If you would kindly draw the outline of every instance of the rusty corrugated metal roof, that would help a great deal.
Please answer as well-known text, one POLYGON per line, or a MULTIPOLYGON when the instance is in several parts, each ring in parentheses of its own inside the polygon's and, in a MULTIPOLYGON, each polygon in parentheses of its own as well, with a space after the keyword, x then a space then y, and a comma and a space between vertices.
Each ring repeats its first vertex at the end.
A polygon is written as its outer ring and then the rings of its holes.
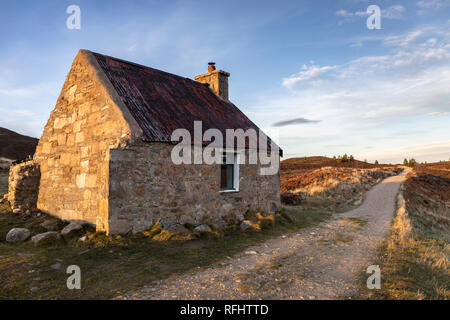
POLYGON ((193 139, 194 121, 202 121, 203 132, 210 128, 215 128, 220 130, 225 138, 225 129, 241 129, 246 130, 252 128, 259 132, 259 128, 238 109, 235 105, 220 98, 206 85, 193 80, 148 67, 129 62, 97 53, 92 53, 129 110, 143 131, 143 140, 150 142, 171 142, 171 133, 178 128, 188 129, 193 139))

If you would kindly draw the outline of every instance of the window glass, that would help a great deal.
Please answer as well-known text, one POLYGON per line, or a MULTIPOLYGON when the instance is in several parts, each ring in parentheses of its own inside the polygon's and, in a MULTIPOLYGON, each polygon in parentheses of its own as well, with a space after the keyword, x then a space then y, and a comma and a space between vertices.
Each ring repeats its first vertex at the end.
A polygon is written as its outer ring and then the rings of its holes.
POLYGON ((234 188, 234 182, 235 168, 234 159, 235 159, 234 155, 229 155, 228 160, 229 163, 227 163, 227 156, 228 155, 224 154, 222 159, 221 172, 221 187, 220 185, 221 190, 233 190, 234 188))

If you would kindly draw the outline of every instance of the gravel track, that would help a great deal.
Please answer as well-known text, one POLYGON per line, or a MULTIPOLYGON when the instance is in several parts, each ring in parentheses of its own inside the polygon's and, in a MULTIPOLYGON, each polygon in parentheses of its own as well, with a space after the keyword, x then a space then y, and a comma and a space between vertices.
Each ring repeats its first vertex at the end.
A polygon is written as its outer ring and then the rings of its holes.
POLYGON ((365 201, 356 209, 340 214, 334 214, 330 220, 323 222, 315 227, 303 229, 298 232, 272 239, 252 247, 241 253, 213 265, 208 268, 195 270, 181 275, 177 275, 151 283, 136 291, 117 297, 117 299, 338 299, 351 297, 358 292, 359 280, 357 275, 372 264, 377 248, 387 234, 396 208, 396 197, 407 173, 405 171, 399 175, 387 178, 367 192, 365 201))

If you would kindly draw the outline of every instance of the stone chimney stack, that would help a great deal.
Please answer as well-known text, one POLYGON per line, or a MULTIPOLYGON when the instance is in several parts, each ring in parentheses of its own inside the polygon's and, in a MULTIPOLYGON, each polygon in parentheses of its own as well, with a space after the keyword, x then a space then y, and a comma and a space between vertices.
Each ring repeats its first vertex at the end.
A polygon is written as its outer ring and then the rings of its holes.
POLYGON ((230 73, 220 70, 216 70, 215 63, 210 61, 208 64, 208 73, 202 74, 195 77, 195 80, 202 83, 207 83, 210 87, 218 96, 227 101, 229 97, 228 92, 228 78, 230 75, 230 73))

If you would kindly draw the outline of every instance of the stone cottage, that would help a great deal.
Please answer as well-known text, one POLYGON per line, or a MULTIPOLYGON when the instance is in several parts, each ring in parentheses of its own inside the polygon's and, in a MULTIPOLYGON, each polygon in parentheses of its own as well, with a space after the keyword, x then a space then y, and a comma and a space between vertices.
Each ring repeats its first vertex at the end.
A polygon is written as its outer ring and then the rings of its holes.
MULTIPOLYGON (((194 135, 194 121, 202 121, 202 130, 216 128, 224 132, 228 129, 259 129, 228 98, 228 73, 216 69, 211 62, 207 73, 196 77, 197 81, 89 51, 80 50, 73 63, 56 104, 44 129, 33 159, 11 168, 9 197, 13 208, 24 209, 37 209, 66 220, 82 220, 95 224, 97 229, 111 234, 143 231, 159 220, 163 224, 180 223, 222 225, 240 222, 247 210, 277 211, 280 207, 280 182, 279 171, 273 175, 259 175, 260 164, 174 164, 171 160, 171 150, 177 145, 170 140, 174 129, 185 128, 194 135), (27 196, 20 196, 24 191, 27 196)), ((246 144, 243 150, 233 150, 247 153, 250 147, 246 144)))

